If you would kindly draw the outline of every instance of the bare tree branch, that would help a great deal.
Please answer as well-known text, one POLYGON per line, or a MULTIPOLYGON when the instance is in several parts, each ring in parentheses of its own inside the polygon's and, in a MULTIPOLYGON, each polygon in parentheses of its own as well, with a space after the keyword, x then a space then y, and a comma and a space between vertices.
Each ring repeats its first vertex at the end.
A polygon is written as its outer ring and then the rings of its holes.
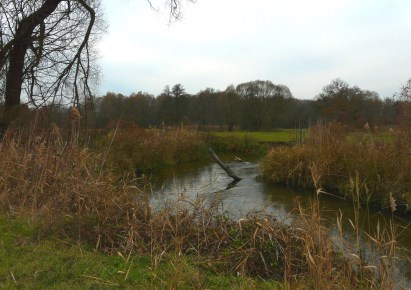
MULTIPOLYGON (((100 15, 100 9, 101 0, 0 0, 0 95, 4 94, 6 108, 18 106, 21 102, 21 94, 32 105, 36 107, 63 99, 68 100, 78 105, 83 101, 92 98, 92 87, 98 75, 94 54, 93 46, 98 36, 104 29, 100 15)), ((170 15, 170 21, 178 19, 182 16, 182 2, 195 2, 191 0, 166 0, 170 15)), ((159 11, 154 6, 152 0, 146 0, 154 11, 159 11)))

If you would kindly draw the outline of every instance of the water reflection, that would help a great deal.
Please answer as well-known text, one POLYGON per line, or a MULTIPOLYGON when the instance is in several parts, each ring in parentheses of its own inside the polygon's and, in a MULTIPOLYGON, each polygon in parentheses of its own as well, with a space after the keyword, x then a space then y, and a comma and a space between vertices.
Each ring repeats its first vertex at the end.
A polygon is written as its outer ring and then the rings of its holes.
MULTIPOLYGON (((297 190, 282 186, 269 184, 260 181, 258 177, 259 171, 257 164, 249 162, 228 162, 231 169, 243 179, 235 183, 217 164, 203 163, 185 165, 163 171, 158 175, 154 191, 153 199, 177 199, 181 193, 190 198, 201 198, 213 204, 220 203, 227 212, 235 219, 239 219, 251 211, 258 210, 263 210, 268 213, 273 214, 279 219, 287 223, 292 222, 292 212, 296 207, 297 202, 307 209, 310 205, 314 196, 312 191, 297 190)), ((337 213, 342 214, 343 220, 342 226, 346 241, 355 241, 353 226, 350 222, 355 223, 355 212, 352 202, 322 193, 320 197, 320 204, 323 216, 333 235, 338 236, 339 232, 336 226, 337 213)), ((389 225, 393 217, 387 213, 382 213, 375 209, 361 208, 358 223, 363 230, 373 235, 378 231, 389 225)), ((397 241, 398 245, 407 251, 411 250, 411 232, 408 227, 410 222, 394 216, 395 223, 399 233, 397 241)), ((405 272, 409 281, 411 277, 411 267, 401 267, 400 272, 405 272)))
MULTIPOLYGON (((271 194, 267 194, 268 185, 258 181, 257 177, 259 173, 257 165, 249 162, 233 162, 228 165, 243 179, 235 182, 216 164, 205 164, 189 165, 192 167, 183 166, 162 172, 158 175, 157 185, 155 188, 155 195, 173 199, 179 194, 184 193, 187 197, 192 198, 200 197, 213 202, 217 200, 223 204, 225 209, 235 218, 239 218, 246 214, 250 211, 263 209, 280 217, 285 217, 288 215, 287 204, 280 201, 276 201, 272 198, 271 194)), ((277 195, 285 196, 289 196, 289 188, 279 187, 275 190, 277 195)))

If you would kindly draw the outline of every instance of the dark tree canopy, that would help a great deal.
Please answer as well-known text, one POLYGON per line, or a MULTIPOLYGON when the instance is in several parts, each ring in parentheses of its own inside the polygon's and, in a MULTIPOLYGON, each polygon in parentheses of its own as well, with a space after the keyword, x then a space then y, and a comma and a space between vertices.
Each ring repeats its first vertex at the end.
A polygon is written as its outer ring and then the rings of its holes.
POLYGON ((337 79, 332 81, 329 85, 325 86, 322 91, 317 97, 318 102, 323 118, 328 121, 335 121, 356 126, 362 126, 367 122, 375 124, 376 123, 383 119, 381 104, 378 93, 366 90, 362 90, 356 86, 351 87, 345 82, 340 79, 337 79))
MULTIPOLYGON (((288 100, 294 99, 288 87, 284 85, 276 85, 269 81, 256 80, 255 81, 239 84, 236 88, 237 93, 243 101, 242 111, 243 113, 243 119, 242 123, 245 124, 245 129, 260 130, 264 128, 271 127, 277 121, 273 119, 279 117, 278 113, 276 109, 280 107, 280 103, 284 103, 288 100)), ((282 105, 280 109, 284 110, 286 108, 282 105)))
MULTIPOLYGON (((194 126, 201 130, 233 130, 237 129, 250 130, 271 130, 281 128, 288 128, 307 127, 318 122, 340 122, 347 125, 353 129, 363 129, 366 123, 373 127, 397 125, 399 121, 404 121, 406 116, 411 116, 406 110, 411 102, 406 101, 402 98, 388 98, 382 101, 375 92, 364 90, 338 79, 325 86, 315 100, 300 100, 293 97, 287 86, 283 85, 276 85, 270 81, 254 81, 243 83, 237 86, 230 85, 223 91, 207 88, 195 94, 190 94, 185 91, 183 85, 166 86, 161 94, 156 97, 146 93, 134 93, 129 96, 113 93, 109 93, 98 99, 96 105, 97 121, 96 125, 100 128, 110 128, 120 120, 143 127, 162 127, 188 125, 194 126)), ((404 87, 400 93, 409 97, 409 87, 404 87)))

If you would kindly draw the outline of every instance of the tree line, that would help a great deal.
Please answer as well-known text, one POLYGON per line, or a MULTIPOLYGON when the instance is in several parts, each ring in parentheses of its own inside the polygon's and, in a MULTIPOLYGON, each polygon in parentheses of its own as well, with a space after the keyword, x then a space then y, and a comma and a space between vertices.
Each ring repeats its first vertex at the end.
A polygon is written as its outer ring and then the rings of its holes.
POLYGON ((301 100, 294 97, 288 87, 284 85, 277 85, 269 81, 263 81, 259 80, 242 83, 236 86, 230 85, 223 92, 208 87, 196 94, 188 94, 182 84, 177 84, 172 87, 166 86, 161 94, 157 96, 142 92, 132 93, 129 97, 118 93, 110 92, 96 99, 95 106, 95 125, 102 129, 119 120, 135 124, 142 127, 156 127, 167 126, 194 125, 201 129, 211 128, 253 130, 269 130, 279 128, 307 127, 312 123, 320 121, 329 122, 340 122, 356 128, 363 127, 365 123, 375 126, 390 126, 396 123, 404 101, 398 98, 387 98, 382 100, 376 92, 361 89, 356 86, 352 86, 337 78, 328 85, 312 100, 301 100))
MULTIPOLYGON (((182 124, 196 125, 200 128, 214 126, 225 127, 230 130, 237 128, 248 130, 258 130, 293 127, 298 125, 307 126, 311 122, 322 120, 346 123, 352 126, 362 126, 366 122, 377 125, 386 125, 395 123, 398 116, 411 119, 411 109, 404 104, 409 104, 409 90, 402 90, 402 94, 407 91, 407 98, 381 100, 376 93, 351 86, 340 80, 334 80, 313 100, 299 100, 293 97, 287 86, 276 85, 269 81, 253 81, 229 87, 223 92, 208 88, 194 95, 187 94, 180 83, 164 89, 163 93, 156 97, 147 93, 139 92, 126 97, 120 94, 108 93, 95 101, 94 96, 94 89, 98 81, 99 71, 96 63, 95 44, 99 37, 105 30, 106 26, 101 8, 101 0, 18 0, 0 0, 0 133, 11 124, 23 116, 29 108, 41 110, 46 106, 53 107, 52 112, 58 115, 68 109, 63 105, 68 103, 81 109, 87 126, 91 125, 91 112, 95 113, 95 125, 105 128, 110 122, 120 119, 143 127, 156 126, 174 126, 182 124)), ((183 3, 195 0, 166 0, 170 21, 180 18, 183 3)))

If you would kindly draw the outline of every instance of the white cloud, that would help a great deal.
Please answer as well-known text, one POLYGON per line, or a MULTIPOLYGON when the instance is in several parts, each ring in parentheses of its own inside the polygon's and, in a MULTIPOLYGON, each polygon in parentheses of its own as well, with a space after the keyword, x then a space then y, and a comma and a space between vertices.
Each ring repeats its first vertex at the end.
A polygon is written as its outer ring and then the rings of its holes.
POLYGON ((168 17, 164 5, 164 0, 152 0, 153 5, 162 11, 158 13, 151 10, 147 2, 139 0, 130 1, 104 0, 109 26, 109 33, 99 45, 103 70, 102 92, 109 90, 126 93, 141 90, 159 94, 166 84, 182 83, 190 93, 196 93, 207 86, 224 90, 228 85, 258 79, 266 79, 289 86, 294 95, 301 98, 312 98, 333 79, 339 77, 354 85, 379 92, 382 97, 391 96, 410 75, 411 60, 409 56, 411 41, 408 35, 411 30, 411 21, 407 11, 411 11, 411 2, 407 0, 328 0, 293 0, 285 1, 263 0, 250 1, 240 0, 199 0, 194 4, 185 7, 184 20, 167 26, 168 17))

